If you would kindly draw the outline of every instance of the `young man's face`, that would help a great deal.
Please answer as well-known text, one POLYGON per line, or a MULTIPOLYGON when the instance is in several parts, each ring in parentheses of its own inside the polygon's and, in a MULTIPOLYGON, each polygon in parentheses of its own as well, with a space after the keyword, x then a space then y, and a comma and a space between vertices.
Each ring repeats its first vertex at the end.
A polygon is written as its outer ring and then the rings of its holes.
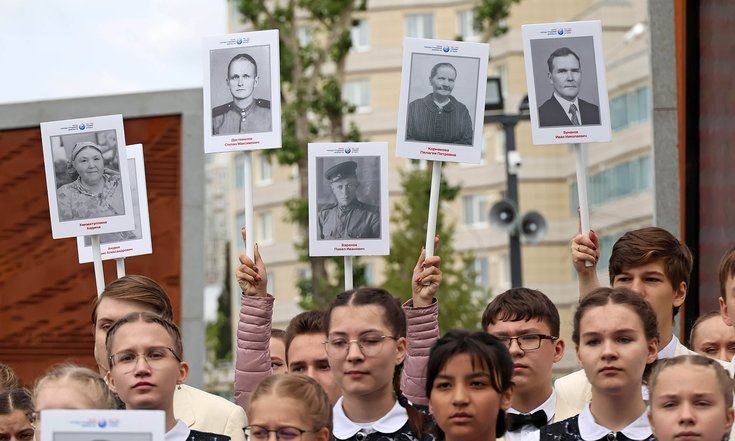
POLYGON ((673 307, 681 306, 684 302, 686 295, 687 287, 685 282, 681 282, 678 287, 674 287, 671 281, 666 274, 663 260, 658 260, 633 268, 626 268, 613 278, 613 288, 619 288, 624 287, 632 290, 641 295, 652 307, 656 315, 662 346, 669 341, 671 334, 670 330, 673 322, 673 307))
POLYGON ((727 325, 732 327, 735 326, 735 277, 732 273, 726 280, 725 285, 725 300, 721 296, 719 300, 721 314, 724 321, 727 325))
POLYGON ((112 326, 113 323, 128 314, 135 312, 145 312, 156 313, 152 308, 142 303, 111 298, 103 298, 100 302, 97 308, 97 320, 94 326, 94 337, 95 341, 94 350, 94 356, 98 366, 101 375, 106 374, 109 369, 105 344, 108 329, 112 326))
MULTIPOLYGON (((522 351, 516 340, 511 340, 509 349, 514 365, 512 380, 514 384, 515 393, 520 396, 538 390, 540 393, 550 389, 553 364, 561 360, 564 350, 564 344, 562 340, 554 340, 542 339, 539 349, 522 351)), ((488 325, 486 332, 499 337, 518 337, 531 334, 551 335, 550 327, 545 323, 537 319, 531 319, 527 321, 499 321, 496 316, 496 323, 488 325)))
POLYGON ((691 343, 691 349, 700 354, 708 357, 725 361, 730 362, 735 354, 735 328, 727 324, 720 315, 715 315, 699 323, 696 328, 691 343))
POLYGON ((323 342, 327 337, 323 334, 301 334, 294 337, 289 346, 287 357, 288 361, 288 372, 291 374, 301 374, 309 376, 318 382, 324 389, 327 393, 331 404, 334 404, 342 394, 340 388, 336 383, 329 363, 323 342))

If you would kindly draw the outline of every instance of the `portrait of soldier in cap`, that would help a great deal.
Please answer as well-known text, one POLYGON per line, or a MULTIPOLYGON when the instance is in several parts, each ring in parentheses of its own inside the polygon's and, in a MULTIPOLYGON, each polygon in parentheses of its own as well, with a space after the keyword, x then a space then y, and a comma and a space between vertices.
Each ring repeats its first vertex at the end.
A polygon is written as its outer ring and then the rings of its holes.
POLYGON ((232 98, 231 102, 212 108, 212 125, 213 135, 229 135, 243 133, 271 132, 272 128, 271 103, 265 99, 255 97, 259 80, 258 67, 254 58, 250 54, 242 53, 233 57, 228 64, 226 83, 232 98))
POLYGON ((355 161, 350 160, 337 164, 326 170, 324 176, 329 185, 336 202, 320 207, 317 218, 317 240, 363 239, 376 239, 381 237, 380 225, 381 221, 379 207, 361 202, 357 197, 357 191, 360 184, 356 172, 358 165, 355 161))

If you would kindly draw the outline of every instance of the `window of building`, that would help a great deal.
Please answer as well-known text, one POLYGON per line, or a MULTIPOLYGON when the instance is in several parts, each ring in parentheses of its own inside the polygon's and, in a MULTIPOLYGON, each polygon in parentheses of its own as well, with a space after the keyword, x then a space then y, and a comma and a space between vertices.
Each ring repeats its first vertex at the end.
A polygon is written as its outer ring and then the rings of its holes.
POLYGON ((465 10, 463 11, 459 11, 456 16, 457 20, 457 34, 462 40, 467 41, 479 41, 480 35, 475 31, 474 26, 474 14, 473 10, 465 10))
POLYGON ((235 185, 236 189, 244 189, 244 154, 238 153, 235 162, 235 185))
POLYGON ((272 165, 270 157, 261 153, 258 157, 259 179, 259 184, 264 185, 270 184, 272 181, 272 165))
POLYGON ((432 14, 414 14, 406 16, 406 37, 423 38, 434 38, 434 18, 432 14))
POLYGON ((635 124, 648 120, 650 116, 650 109, 649 88, 645 86, 635 90, 614 98, 610 101, 611 119, 611 126, 613 130, 621 130, 635 124))
POLYGON ((473 260, 472 267, 472 271, 475 275, 475 285, 477 286, 479 295, 483 295, 488 293, 490 285, 489 268, 488 259, 485 257, 478 257, 473 260))
POLYGON ((495 161, 501 163, 505 163, 506 159, 506 140, 505 131, 502 126, 497 126, 495 133, 495 161))
MULTIPOLYGON (((652 189, 652 167, 651 156, 646 156, 620 164, 608 169, 588 176, 588 204, 592 207, 613 201, 631 195, 650 190, 652 189)), ((570 211, 575 215, 579 204, 578 200, 577 183, 573 182, 570 186, 570 211)))
POLYGON ((296 36, 300 46, 303 47, 308 46, 312 41, 312 31, 310 26, 306 25, 302 25, 297 27, 296 32, 296 36))
POLYGON ((272 216, 270 212, 259 213, 256 217, 256 237, 259 244, 269 244, 273 242, 273 229, 272 216))
POLYGON ((488 215, 487 199, 485 195, 470 195, 463 197, 464 217, 464 224, 470 226, 485 226, 488 222, 488 215))
POLYGON ((370 48, 369 34, 368 21, 365 19, 359 19, 356 23, 351 29, 352 50, 360 52, 369 50, 370 48))
POLYGON ((508 96, 508 69, 506 64, 501 64, 496 67, 496 75, 500 80, 500 84, 501 94, 505 101, 508 96))
POLYGON ((370 82, 366 79, 359 80, 350 80, 345 82, 344 91, 344 100, 350 104, 356 107, 356 111, 361 113, 369 111, 371 106, 370 97, 370 82))

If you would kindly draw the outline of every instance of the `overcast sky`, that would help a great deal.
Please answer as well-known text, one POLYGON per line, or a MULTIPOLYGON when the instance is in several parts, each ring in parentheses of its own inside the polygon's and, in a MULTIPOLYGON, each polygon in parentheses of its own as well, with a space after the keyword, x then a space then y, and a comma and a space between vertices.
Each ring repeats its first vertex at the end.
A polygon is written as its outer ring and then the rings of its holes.
POLYGON ((202 86, 202 37, 226 33, 226 0, 0 0, 0 103, 23 102, 53 99, 197 87, 202 86))

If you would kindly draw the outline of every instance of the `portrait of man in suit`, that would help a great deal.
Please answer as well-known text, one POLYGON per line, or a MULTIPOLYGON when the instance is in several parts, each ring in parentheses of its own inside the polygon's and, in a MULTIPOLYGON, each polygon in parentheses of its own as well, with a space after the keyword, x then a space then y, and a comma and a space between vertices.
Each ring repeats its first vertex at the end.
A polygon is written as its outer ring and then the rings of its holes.
POLYGON ((567 47, 562 47, 552 52, 547 60, 548 72, 548 79, 554 90, 552 96, 543 103, 538 109, 540 127, 595 125, 600 125, 600 114, 598 106, 578 97, 582 80, 582 72, 580 58, 576 53, 567 47))

